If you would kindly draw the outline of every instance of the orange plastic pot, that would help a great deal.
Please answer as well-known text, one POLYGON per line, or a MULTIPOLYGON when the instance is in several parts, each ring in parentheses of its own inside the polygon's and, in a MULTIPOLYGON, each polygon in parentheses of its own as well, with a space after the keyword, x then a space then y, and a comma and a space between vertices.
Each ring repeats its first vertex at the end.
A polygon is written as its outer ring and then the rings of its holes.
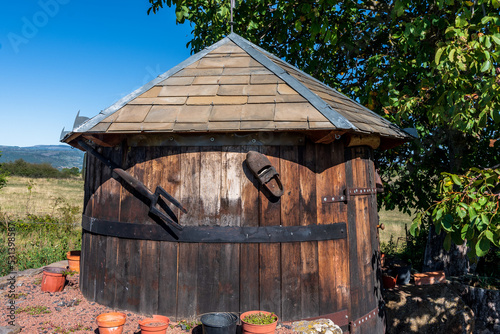
POLYGON ((58 292, 63 291, 65 285, 66 279, 66 275, 62 273, 67 269, 56 267, 45 267, 43 270, 42 281, 41 286, 41 290, 45 292, 58 292))
POLYGON ((139 324, 141 331, 142 334, 161 334, 166 333, 170 320, 168 317, 159 315, 153 315, 153 317, 151 318, 147 318, 143 320, 139 321, 139 324))
POLYGON ((79 274, 80 268, 80 259, 81 251, 77 250, 73 251, 71 251, 67 252, 67 257, 69 266, 69 270, 78 272, 79 274))
POLYGON ((121 334, 123 330, 124 325, 126 321, 126 316, 124 313, 116 312, 112 312, 108 313, 104 313, 97 316, 96 321, 99 328, 99 334, 121 334))
POLYGON ((263 313, 267 315, 271 315, 271 312, 263 311, 247 311, 249 312, 245 312, 240 315, 240 319, 242 323, 242 333, 255 333, 259 334, 274 333, 277 326, 278 318, 276 315, 276 321, 270 324, 261 325, 248 323, 243 320, 246 316, 258 313, 263 313))

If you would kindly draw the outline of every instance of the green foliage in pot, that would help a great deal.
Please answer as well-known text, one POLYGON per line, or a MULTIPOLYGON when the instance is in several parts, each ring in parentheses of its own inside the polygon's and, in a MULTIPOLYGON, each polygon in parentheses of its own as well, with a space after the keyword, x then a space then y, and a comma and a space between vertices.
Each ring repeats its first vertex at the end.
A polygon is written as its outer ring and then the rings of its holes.
POLYGON ((256 313, 249 315, 248 315, 242 320, 245 322, 251 324, 262 325, 271 324, 277 321, 277 317, 274 313, 268 314, 264 314, 266 313, 258 312, 260 313, 256 313))

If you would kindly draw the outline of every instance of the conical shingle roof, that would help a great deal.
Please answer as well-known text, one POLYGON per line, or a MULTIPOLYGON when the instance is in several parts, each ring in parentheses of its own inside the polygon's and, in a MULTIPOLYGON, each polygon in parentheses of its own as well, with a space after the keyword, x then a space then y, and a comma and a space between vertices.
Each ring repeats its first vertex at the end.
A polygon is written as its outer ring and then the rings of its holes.
POLYGON ((68 143, 83 133, 104 134, 183 132, 230 132, 253 131, 280 131, 297 130, 304 131, 333 130, 361 134, 377 134, 383 137, 399 140, 409 139, 409 135, 391 123, 363 106, 239 36, 233 33, 227 37, 191 57, 72 130, 61 140, 68 143))

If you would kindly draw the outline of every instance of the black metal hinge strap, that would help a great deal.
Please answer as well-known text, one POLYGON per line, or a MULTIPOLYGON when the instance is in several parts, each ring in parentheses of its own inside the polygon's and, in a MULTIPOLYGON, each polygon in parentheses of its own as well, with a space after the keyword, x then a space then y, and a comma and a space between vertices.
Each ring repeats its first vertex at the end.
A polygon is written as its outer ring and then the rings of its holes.
POLYGON ((347 238, 346 222, 321 225, 291 226, 272 226, 250 227, 228 226, 184 226, 182 231, 170 231, 159 225, 120 222, 103 220, 82 215, 82 228, 89 232, 97 234, 122 238, 131 239, 163 241, 194 243, 283 243, 290 242, 323 241, 341 239, 347 238))

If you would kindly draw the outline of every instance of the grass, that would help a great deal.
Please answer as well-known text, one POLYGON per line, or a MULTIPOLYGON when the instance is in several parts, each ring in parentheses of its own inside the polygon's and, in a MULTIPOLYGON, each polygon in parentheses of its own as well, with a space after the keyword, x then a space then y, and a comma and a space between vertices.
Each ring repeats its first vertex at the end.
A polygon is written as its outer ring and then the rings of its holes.
POLYGON ((45 306, 28 306, 26 307, 21 307, 16 310, 16 312, 17 314, 25 312, 29 314, 29 315, 33 315, 48 314, 52 312, 45 306))
POLYGON ((391 235, 394 243, 398 243, 398 249, 400 245, 405 242, 406 233, 405 230, 405 223, 409 229, 413 218, 409 215, 396 210, 388 211, 383 210, 379 212, 379 224, 385 224, 385 230, 379 230, 380 242, 387 244, 391 239, 391 235))
MULTIPOLYGON (((16 263, 13 270, 22 270, 41 267, 51 263, 66 259, 66 252, 81 248, 81 235, 80 222, 83 203, 83 181, 79 179, 34 179, 11 176, 8 180, 7 186, 0 190, 0 263, 8 263, 9 256, 8 241, 12 241, 10 247, 15 250, 16 263)), ((9 265, 0 267, 0 276, 7 275, 10 271, 9 265)))
POLYGON ((9 176, 7 185, 0 190, 0 213, 8 216, 9 219, 17 219, 26 217, 28 215, 43 216, 56 214, 57 208, 63 204, 73 207, 78 207, 82 212, 83 204, 83 194, 84 182, 81 178, 63 179, 48 179, 44 178, 38 179, 34 179, 25 177, 9 176))

